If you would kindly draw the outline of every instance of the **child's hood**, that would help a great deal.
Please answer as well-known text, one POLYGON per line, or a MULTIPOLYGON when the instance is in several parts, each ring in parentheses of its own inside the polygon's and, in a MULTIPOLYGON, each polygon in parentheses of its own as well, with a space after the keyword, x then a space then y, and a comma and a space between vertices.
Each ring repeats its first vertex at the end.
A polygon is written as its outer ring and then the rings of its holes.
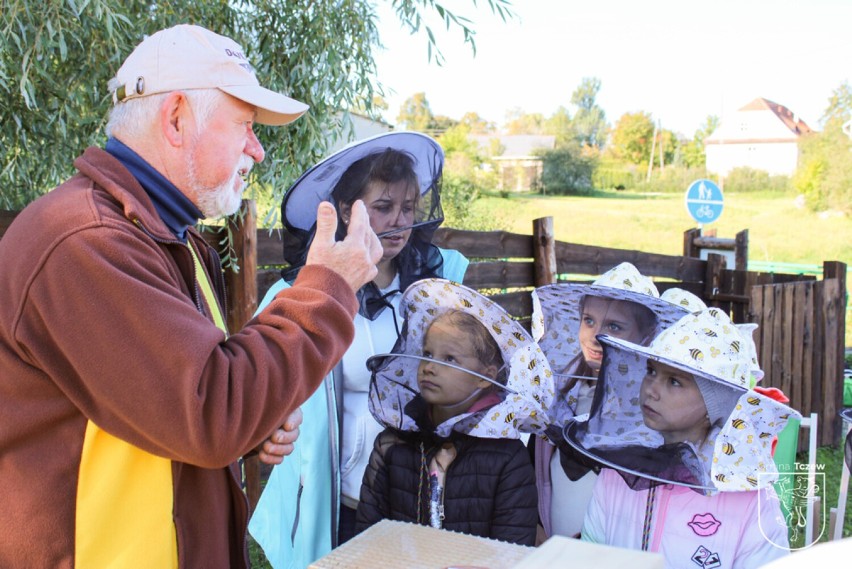
POLYGON ((382 425, 404 431, 421 431, 415 418, 406 413, 406 408, 419 394, 417 371, 423 356, 422 346, 425 332, 436 317, 451 309, 469 313, 481 322, 498 344, 508 371, 506 386, 493 386, 466 412, 449 419, 435 428, 436 436, 447 437, 452 430, 483 438, 519 438, 522 433, 542 433, 548 421, 548 412, 554 396, 552 374, 546 359, 527 331, 501 307, 486 297, 462 285, 443 279, 426 279, 412 284, 402 295, 399 308, 405 320, 402 332, 391 354, 380 354, 367 360, 372 373, 369 402, 370 411, 382 425))

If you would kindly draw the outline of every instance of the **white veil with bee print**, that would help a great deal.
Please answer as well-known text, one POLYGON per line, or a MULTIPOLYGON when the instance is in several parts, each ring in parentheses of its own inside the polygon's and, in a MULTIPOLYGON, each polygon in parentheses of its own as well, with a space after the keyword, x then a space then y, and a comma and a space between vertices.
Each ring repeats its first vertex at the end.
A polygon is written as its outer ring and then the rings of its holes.
POLYGON ((474 412, 462 413, 434 427, 434 434, 446 438, 452 430, 483 438, 519 438, 522 433, 541 433, 548 422, 547 414, 554 397, 552 373, 545 357, 528 332, 501 307, 486 297, 462 285, 443 279, 425 279, 412 284, 401 296, 400 308, 404 321, 402 332, 391 353, 373 356, 367 363, 372 373, 369 401, 370 412, 384 426, 404 431, 417 431, 422 429, 408 411, 421 400, 417 379, 418 366, 423 359, 423 340, 428 327, 435 318, 449 310, 455 310, 473 315, 483 324, 500 348, 505 370, 505 385, 486 378, 494 384, 494 404, 474 412))
POLYGON ((657 337, 646 347, 608 336, 597 336, 605 353, 589 417, 585 420, 572 419, 563 431, 566 442, 577 451, 608 467, 616 469, 631 488, 642 489, 659 484, 675 484, 689 487, 701 493, 710 494, 720 491, 747 491, 760 489, 774 482, 778 475, 772 456, 772 441, 791 418, 801 417, 796 411, 748 387, 753 364, 740 332, 726 314, 713 307, 684 317, 657 337), (645 424, 640 399, 640 392, 650 359, 692 376, 698 385, 707 407, 707 393, 712 392, 713 415, 717 417, 702 441, 666 444, 662 435, 645 424))

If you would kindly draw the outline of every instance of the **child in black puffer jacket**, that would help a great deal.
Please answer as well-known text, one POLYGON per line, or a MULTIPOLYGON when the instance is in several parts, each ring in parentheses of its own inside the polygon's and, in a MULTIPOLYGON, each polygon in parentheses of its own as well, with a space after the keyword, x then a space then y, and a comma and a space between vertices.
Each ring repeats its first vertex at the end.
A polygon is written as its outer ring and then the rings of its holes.
POLYGON ((373 371, 370 395, 371 413, 387 428, 377 437, 363 483, 355 528, 360 531, 384 518, 406 521, 527 545, 534 545, 538 513, 534 471, 520 433, 540 432, 546 422, 546 413, 553 396, 552 374, 545 358, 529 334, 500 307, 473 290, 441 279, 429 279, 414 284, 404 293, 401 303, 406 326, 392 353, 372 357, 368 364, 373 371))

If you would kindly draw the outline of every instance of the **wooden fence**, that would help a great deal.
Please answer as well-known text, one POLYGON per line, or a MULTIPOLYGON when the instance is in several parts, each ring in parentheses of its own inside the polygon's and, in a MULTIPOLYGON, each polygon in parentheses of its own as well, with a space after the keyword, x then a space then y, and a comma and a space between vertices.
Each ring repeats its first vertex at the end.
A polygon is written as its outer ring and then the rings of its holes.
MULTIPOLYGON (((560 242, 554 240, 552 217, 533 220, 531 236, 498 231, 478 232, 439 228, 433 241, 441 247, 456 249, 472 260, 463 283, 489 295, 510 313, 528 325, 532 307, 530 293, 533 287, 566 280, 588 282, 622 261, 632 262, 642 274, 652 277, 661 291, 676 286, 693 292, 711 306, 717 306, 730 313, 735 322, 754 322, 760 325, 755 338, 761 365, 766 375, 761 385, 780 387, 791 399, 790 405, 805 414, 816 412, 820 417, 820 444, 837 444, 841 432, 837 412, 842 402, 846 301, 845 286, 846 264, 839 262, 825 262, 823 281, 810 276, 746 272, 747 232, 741 232, 732 244, 706 238, 689 229, 684 235, 684 255, 670 255, 560 242), (694 256, 701 247, 727 247, 736 250, 736 267, 727 269, 725 257, 711 253, 705 261, 694 256)), ((225 271, 229 305, 228 322, 232 331, 243 326, 256 309, 257 301, 279 277, 282 260, 283 243, 280 231, 257 230, 253 202, 244 202, 242 223, 232 228, 240 272, 225 271)), ((257 460, 246 462, 249 498, 254 505, 260 492, 257 460)), ((224 230, 210 227, 205 236, 211 244, 218 247, 224 230)), ((15 213, 0 212, 0 237, 15 213)))

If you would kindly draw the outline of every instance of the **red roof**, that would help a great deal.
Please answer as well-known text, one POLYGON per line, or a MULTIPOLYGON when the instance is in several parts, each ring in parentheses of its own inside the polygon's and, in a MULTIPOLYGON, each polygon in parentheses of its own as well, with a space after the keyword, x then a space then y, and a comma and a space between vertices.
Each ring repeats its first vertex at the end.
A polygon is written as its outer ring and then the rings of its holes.
POLYGON ((766 110, 770 110, 789 128, 791 132, 797 135, 802 135, 812 132, 812 129, 785 106, 763 98, 757 98, 739 109, 739 111, 766 110))

